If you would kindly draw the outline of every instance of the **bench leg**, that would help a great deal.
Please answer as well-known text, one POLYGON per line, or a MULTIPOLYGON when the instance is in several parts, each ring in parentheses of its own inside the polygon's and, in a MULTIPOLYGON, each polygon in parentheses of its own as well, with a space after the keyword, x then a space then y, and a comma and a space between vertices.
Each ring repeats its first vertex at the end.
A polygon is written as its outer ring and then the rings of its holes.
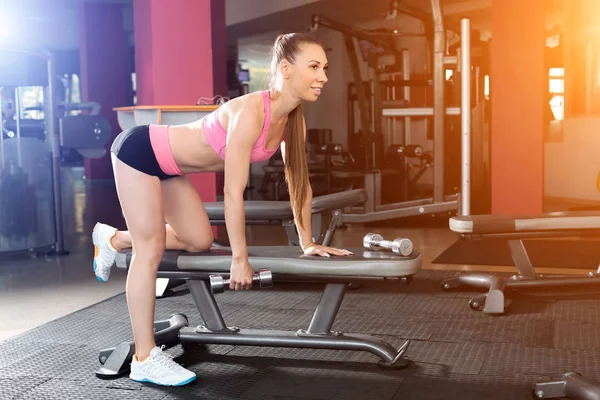
MULTIPOLYGON (((113 348, 102 349, 99 354, 99 360, 102 366, 96 372, 97 377, 103 379, 109 379, 121 376, 129 371, 132 358, 135 353, 135 346, 134 342, 124 342, 113 348)), ((186 316, 182 314, 175 314, 167 320, 156 321, 154 324, 155 341, 158 347, 163 345, 167 348, 173 347, 179 343, 179 334, 181 329, 188 326, 188 321, 186 316)))
POLYGON ((332 284, 327 284, 320 302, 315 311, 309 327, 305 330, 291 331, 244 329, 226 326, 221 315, 213 295, 203 281, 189 279, 188 284, 205 324, 194 328, 183 328, 179 333, 179 339, 182 344, 190 342, 206 344, 220 344, 254 346, 307 348, 364 351, 370 352, 381 359, 378 364, 381 368, 392 369, 401 369, 409 366, 409 361, 404 357, 411 341, 405 341, 398 350, 383 340, 369 335, 361 334, 350 334, 330 331, 336 317, 344 296, 347 284, 340 283, 332 284))
POLYGON ((470 300, 469 305, 473 310, 483 310, 484 313, 491 314, 503 314, 507 306, 504 289, 515 282, 522 282, 525 284, 538 280, 522 240, 509 240, 508 244, 512 258, 518 274, 512 278, 506 278, 490 274, 473 273, 463 274, 447 279, 442 282, 442 289, 447 290, 462 286, 480 288, 484 288, 488 290, 486 294, 474 297, 470 300))
MULTIPOLYGON (((397 349, 382 339, 370 335, 335 332, 331 330, 344 296, 347 284, 343 283, 327 284, 308 328, 295 331, 244 329, 227 326, 207 282, 203 280, 187 280, 189 288, 204 324, 194 328, 188 327, 187 317, 181 314, 174 315, 169 320, 155 322, 155 339, 158 346, 164 345, 168 348, 180 343, 184 348, 187 343, 240 345, 251 346, 282 347, 361 351, 369 352, 380 358, 378 365, 385 369, 404 369, 410 364, 405 355, 411 341, 406 341, 397 349)), ((96 373, 99 378, 107 379, 119 376, 128 371, 131 360, 135 352, 135 344, 125 342, 114 348, 106 349, 100 352, 99 360, 102 365, 96 373)))
POLYGON ((459 274, 442 282, 442 289, 447 290, 457 288, 461 286, 483 288, 488 289, 487 293, 473 297, 469 302, 469 306, 474 310, 479 311, 483 310, 486 314, 504 314, 506 306, 506 301, 504 293, 505 284, 508 279, 490 274, 481 274, 473 273, 471 274, 459 274))
POLYGON ((573 400, 600 400, 600 384, 592 382, 582 377, 578 374, 572 373, 564 373, 561 380, 537 383, 533 391, 534 398, 538 399, 561 398, 567 398, 573 400))

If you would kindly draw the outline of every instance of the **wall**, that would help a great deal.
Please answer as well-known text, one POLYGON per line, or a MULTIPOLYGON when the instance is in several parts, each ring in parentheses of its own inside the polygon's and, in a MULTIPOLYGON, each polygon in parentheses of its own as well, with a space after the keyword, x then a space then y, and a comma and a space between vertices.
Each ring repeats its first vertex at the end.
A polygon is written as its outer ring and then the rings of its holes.
POLYGON ((568 118, 563 121, 563 141, 545 143, 544 177, 545 195, 553 198, 592 201, 600 201, 600 193, 596 186, 597 175, 600 170, 600 159, 597 152, 600 147, 600 117, 589 116, 568 118))

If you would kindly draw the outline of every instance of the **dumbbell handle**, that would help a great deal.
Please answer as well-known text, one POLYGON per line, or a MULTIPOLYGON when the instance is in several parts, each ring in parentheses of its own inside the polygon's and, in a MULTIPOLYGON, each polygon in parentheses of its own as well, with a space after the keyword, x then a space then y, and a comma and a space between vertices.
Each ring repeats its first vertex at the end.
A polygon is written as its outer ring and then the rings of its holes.
POLYGON ((383 248, 388 249, 390 249, 392 245, 393 241, 383 239, 381 240, 374 239, 372 242, 373 245, 383 248))
MULTIPOLYGON (((255 273, 253 276, 253 283, 256 283, 261 281, 261 277, 259 273, 255 273)), ((228 287, 229 287, 231 279, 225 279, 222 284, 228 287)))
MULTIPOLYGON (((214 293, 222 293, 226 287, 230 286, 231 279, 223 279, 222 275, 210 275, 210 281, 211 291, 214 293)), ((270 269, 261 269, 259 272, 253 275, 253 283, 259 283, 261 287, 268 287, 272 286, 272 274, 270 269)))
POLYGON ((408 239, 397 238, 392 241, 382 239, 380 235, 372 234, 367 234, 363 240, 364 247, 368 249, 378 251, 376 250, 385 249, 392 250, 396 254, 407 256, 411 255, 413 250, 413 246, 412 242, 408 239))

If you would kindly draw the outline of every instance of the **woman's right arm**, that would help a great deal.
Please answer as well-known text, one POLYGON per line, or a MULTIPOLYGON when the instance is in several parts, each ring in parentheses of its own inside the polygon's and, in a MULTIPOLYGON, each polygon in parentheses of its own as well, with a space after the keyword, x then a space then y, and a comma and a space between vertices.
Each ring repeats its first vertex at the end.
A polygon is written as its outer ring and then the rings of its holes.
POLYGON ((238 111, 232 113, 228 124, 224 176, 224 199, 225 221, 232 252, 231 278, 230 289, 248 289, 252 284, 253 270, 248 261, 248 256, 245 229, 245 218, 243 194, 247 184, 251 152, 261 132, 261 121, 253 106, 245 106, 238 111))

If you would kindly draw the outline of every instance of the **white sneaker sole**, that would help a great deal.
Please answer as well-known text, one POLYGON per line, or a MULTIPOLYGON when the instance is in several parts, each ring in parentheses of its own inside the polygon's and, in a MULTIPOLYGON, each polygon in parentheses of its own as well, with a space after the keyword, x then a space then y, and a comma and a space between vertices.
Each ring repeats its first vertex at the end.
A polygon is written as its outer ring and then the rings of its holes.
POLYGON ((157 385, 166 386, 182 386, 190 383, 196 380, 196 375, 182 381, 168 382, 161 382, 153 380, 149 378, 131 373, 129 378, 140 383, 152 383, 157 385))
POLYGON ((94 226, 92 234, 92 239, 94 248, 94 252, 93 269, 96 276, 97 280, 104 283, 108 280, 108 276, 106 279, 98 274, 97 271, 97 267, 96 260, 97 256, 96 252, 99 251, 98 238, 98 232, 100 223, 98 223, 94 226))

